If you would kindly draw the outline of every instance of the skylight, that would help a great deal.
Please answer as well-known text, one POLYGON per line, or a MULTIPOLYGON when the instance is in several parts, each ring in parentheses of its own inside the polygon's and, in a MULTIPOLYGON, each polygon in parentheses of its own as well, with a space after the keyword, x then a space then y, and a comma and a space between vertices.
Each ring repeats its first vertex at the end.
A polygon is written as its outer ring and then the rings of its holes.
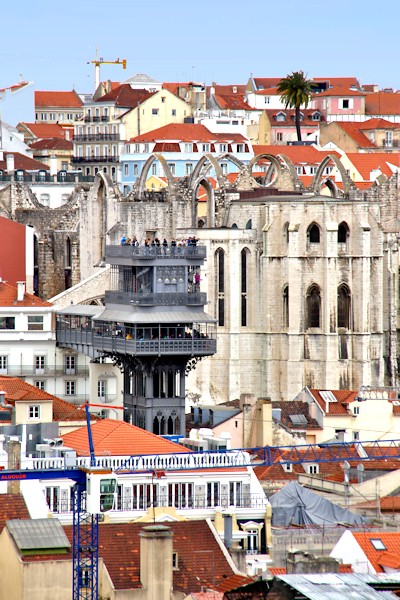
POLYGON ((377 538, 375 539, 370 539, 371 543, 376 550, 385 550, 387 549, 385 545, 382 541, 381 539, 377 538))
POLYGON ((307 424, 307 420, 304 414, 295 414, 293 415, 289 415, 289 417, 293 424, 296 425, 307 424))
POLYGON ((324 391, 320 391, 320 394, 324 401, 327 402, 336 402, 336 399, 332 391, 328 391, 326 390, 324 391))

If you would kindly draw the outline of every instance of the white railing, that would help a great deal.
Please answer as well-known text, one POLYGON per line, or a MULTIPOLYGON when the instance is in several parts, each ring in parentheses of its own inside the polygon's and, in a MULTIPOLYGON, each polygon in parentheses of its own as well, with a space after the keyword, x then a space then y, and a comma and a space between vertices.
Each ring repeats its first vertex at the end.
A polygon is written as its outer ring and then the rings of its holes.
MULTIPOLYGON (((228 451, 224 453, 220 452, 200 453, 182 452, 182 453, 159 455, 121 456, 102 456, 96 458, 96 466, 106 467, 114 471, 146 471, 191 470, 196 469, 241 467, 250 465, 250 458, 247 452, 241 451, 228 451)), ((21 461, 21 469, 33 469, 37 470, 48 469, 62 469, 72 467, 70 457, 67 466, 63 457, 55 457, 53 458, 26 458, 21 461)), ((76 467, 90 467, 90 457, 76 457, 76 467)))

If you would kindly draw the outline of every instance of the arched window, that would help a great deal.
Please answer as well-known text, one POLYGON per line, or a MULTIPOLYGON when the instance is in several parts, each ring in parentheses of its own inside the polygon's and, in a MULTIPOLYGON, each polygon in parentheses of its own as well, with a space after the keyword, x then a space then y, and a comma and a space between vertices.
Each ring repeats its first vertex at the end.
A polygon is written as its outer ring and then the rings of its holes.
POLYGON ((343 284, 338 287, 337 298, 337 324, 338 328, 350 329, 351 315, 351 296, 350 291, 347 285, 343 284))
POLYGON ((241 326, 248 326, 248 304, 247 300, 248 290, 248 262, 249 250, 245 247, 241 252, 241 326))
POLYGON ((215 253, 216 267, 217 279, 216 277, 217 295, 216 293, 217 301, 217 308, 216 312, 219 326, 224 326, 225 316, 225 288, 224 279, 225 275, 224 270, 224 263, 225 253, 220 247, 215 253))
POLYGON ((246 224, 245 230, 246 229, 252 229, 252 219, 249 219, 246 224))
POLYGON ((289 224, 288 222, 284 225, 283 230, 284 242, 287 244, 289 244, 289 224))
POLYGON ((285 286, 285 287, 283 291, 283 327, 285 328, 289 327, 289 285, 285 286))
POLYGON ((320 229, 318 225, 314 223, 310 225, 310 226, 307 233, 308 240, 310 244, 319 244, 320 242, 320 229))
POLYGON ((349 229, 346 223, 344 222, 343 222, 339 224, 338 231, 338 238, 337 240, 339 244, 346 244, 349 234, 349 229))
POLYGON ((307 293, 306 301, 307 317, 307 328, 320 328, 321 312, 321 299, 320 290, 317 285, 313 284, 309 289, 307 293))

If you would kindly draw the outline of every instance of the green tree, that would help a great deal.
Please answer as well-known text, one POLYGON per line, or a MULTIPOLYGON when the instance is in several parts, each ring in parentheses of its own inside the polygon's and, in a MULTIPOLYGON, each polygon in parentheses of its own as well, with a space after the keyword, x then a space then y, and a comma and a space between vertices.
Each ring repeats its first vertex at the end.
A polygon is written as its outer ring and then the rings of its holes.
POLYGON ((308 108, 307 107, 311 99, 312 91, 316 84, 307 79, 303 71, 297 71, 282 79, 277 86, 277 90, 281 95, 281 101, 285 104, 285 108, 295 108, 295 121, 298 141, 302 141, 300 122, 300 107, 308 108))

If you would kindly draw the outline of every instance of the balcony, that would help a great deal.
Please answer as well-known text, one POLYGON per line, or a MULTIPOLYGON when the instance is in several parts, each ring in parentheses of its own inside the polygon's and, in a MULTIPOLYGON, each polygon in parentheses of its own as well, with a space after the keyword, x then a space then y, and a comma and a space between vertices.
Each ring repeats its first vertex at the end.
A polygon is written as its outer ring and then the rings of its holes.
POLYGON ((150 246, 131 246, 106 246, 106 260, 112 258, 138 258, 146 260, 151 260, 158 259, 162 260, 169 259, 195 259, 204 260, 206 257, 206 252, 207 250, 205 246, 179 246, 173 247, 169 246, 165 249, 162 247, 158 248, 150 246))
POLYGON ((119 163, 119 156, 113 155, 98 155, 100 156, 82 157, 75 157, 77 156, 72 157, 71 162, 75 164, 88 163, 96 164, 103 163, 119 163))
POLYGON ((118 291, 106 291, 105 296, 105 304, 115 304, 147 306, 170 306, 174 305, 183 306, 203 306, 207 304, 207 298, 206 293, 199 292, 187 293, 172 292, 168 293, 137 293, 118 291))
POLYGON ((75 376, 89 376, 89 365, 79 365, 74 368, 66 368, 65 366, 57 365, 46 365, 41 368, 34 366, 8 365, 7 368, 0 369, 0 375, 6 375, 14 377, 36 377, 40 378, 45 377, 51 377, 62 376, 66 377, 75 376))
POLYGON ((76 142, 84 142, 107 141, 120 141, 120 135, 116 133, 101 133, 97 134, 93 134, 77 135, 72 139, 76 142))
POLYGON ((110 118, 108 115, 98 116, 91 116, 85 115, 84 118, 84 122, 89 123, 98 123, 102 122, 102 123, 111 121, 110 120, 110 118))

